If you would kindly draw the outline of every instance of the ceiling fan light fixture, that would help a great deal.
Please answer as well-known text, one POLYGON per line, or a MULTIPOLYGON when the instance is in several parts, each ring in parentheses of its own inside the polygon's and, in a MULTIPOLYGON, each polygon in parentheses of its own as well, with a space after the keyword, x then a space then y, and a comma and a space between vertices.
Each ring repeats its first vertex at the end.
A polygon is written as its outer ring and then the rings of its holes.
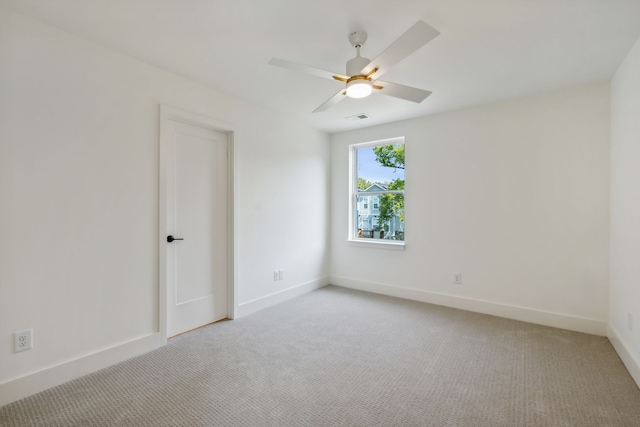
POLYGON ((347 81, 346 88, 346 95, 352 98, 363 98, 369 96, 372 92, 372 82, 365 76, 358 75, 352 77, 347 81))

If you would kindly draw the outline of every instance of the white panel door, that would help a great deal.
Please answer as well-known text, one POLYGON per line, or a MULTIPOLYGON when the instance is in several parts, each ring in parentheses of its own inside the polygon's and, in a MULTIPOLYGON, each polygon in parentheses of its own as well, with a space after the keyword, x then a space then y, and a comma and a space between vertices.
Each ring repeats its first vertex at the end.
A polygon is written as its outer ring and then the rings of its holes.
POLYGON ((168 128, 169 132, 167 168, 167 215, 168 233, 166 237, 167 257, 167 335, 172 336, 227 317, 228 313, 228 248, 227 169, 228 135, 208 128, 169 119, 168 128))

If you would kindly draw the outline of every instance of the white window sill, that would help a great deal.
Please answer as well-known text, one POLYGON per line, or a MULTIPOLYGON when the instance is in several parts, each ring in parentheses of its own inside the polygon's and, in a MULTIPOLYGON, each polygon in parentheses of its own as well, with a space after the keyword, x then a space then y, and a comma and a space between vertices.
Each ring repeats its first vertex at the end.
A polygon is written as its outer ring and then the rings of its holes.
POLYGON ((388 240, 363 238, 364 239, 349 239, 348 242, 350 246, 363 247, 392 250, 398 250, 403 251, 405 248, 405 241, 390 241, 388 240))

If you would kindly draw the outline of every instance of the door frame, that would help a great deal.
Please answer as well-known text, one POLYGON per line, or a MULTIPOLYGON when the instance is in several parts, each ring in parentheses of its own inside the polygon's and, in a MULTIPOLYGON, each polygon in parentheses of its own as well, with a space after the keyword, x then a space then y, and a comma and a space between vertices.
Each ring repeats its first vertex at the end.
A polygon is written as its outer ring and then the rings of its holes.
POLYGON ((168 299, 167 276, 167 246, 166 237, 169 233, 169 224, 167 223, 168 197, 167 173, 169 160, 168 145, 171 141, 171 135, 169 129, 169 121, 171 120, 206 128, 226 134, 228 146, 227 157, 227 282, 227 291, 228 299, 227 303, 228 319, 234 319, 236 312, 236 291, 235 234, 235 190, 234 169, 235 161, 234 138, 235 130, 233 126, 228 123, 167 105, 160 104, 159 166, 159 193, 158 218, 159 222, 158 235, 158 306, 157 329, 160 335, 166 339, 167 335, 167 303, 168 299))

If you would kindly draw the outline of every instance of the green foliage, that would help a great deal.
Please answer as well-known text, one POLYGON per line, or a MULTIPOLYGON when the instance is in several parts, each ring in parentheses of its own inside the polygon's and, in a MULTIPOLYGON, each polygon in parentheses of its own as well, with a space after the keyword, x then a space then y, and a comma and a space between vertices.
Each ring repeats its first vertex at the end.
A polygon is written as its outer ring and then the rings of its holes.
MULTIPOLYGON (((380 197, 378 224, 382 227, 386 223, 396 216, 404 223, 404 194, 385 194, 380 197)), ((405 148, 404 144, 396 145, 378 146, 373 149, 377 162, 383 166, 395 169, 405 169, 405 148)), ((405 186, 405 179, 396 178, 388 186, 388 190, 404 190, 405 186)))
MULTIPOLYGON (((385 194, 380 196, 378 224, 382 226, 396 216, 404 223, 404 194, 385 194)), ((404 189, 404 180, 396 179, 389 185, 389 189, 398 190, 404 189)))
POLYGON ((360 190, 365 190, 371 186, 373 184, 372 183, 363 178, 359 177, 358 176, 357 183, 357 188, 360 190))
POLYGON ((404 186, 405 182, 404 179, 396 178, 398 179, 395 179, 388 185, 388 189, 391 190, 404 190, 404 186))
POLYGON ((378 146, 373 149, 376 159, 382 166, 397 169, 405 169, 405 144, 400 144, 398 145, 394 145, 378 146))
POLYGON ((380 197, 378 222, 379 227, 384 227, 384 224, 388 222, 394 215, 393 208, 392 209, 393 203, 393 195, 385 194, 380 197))

